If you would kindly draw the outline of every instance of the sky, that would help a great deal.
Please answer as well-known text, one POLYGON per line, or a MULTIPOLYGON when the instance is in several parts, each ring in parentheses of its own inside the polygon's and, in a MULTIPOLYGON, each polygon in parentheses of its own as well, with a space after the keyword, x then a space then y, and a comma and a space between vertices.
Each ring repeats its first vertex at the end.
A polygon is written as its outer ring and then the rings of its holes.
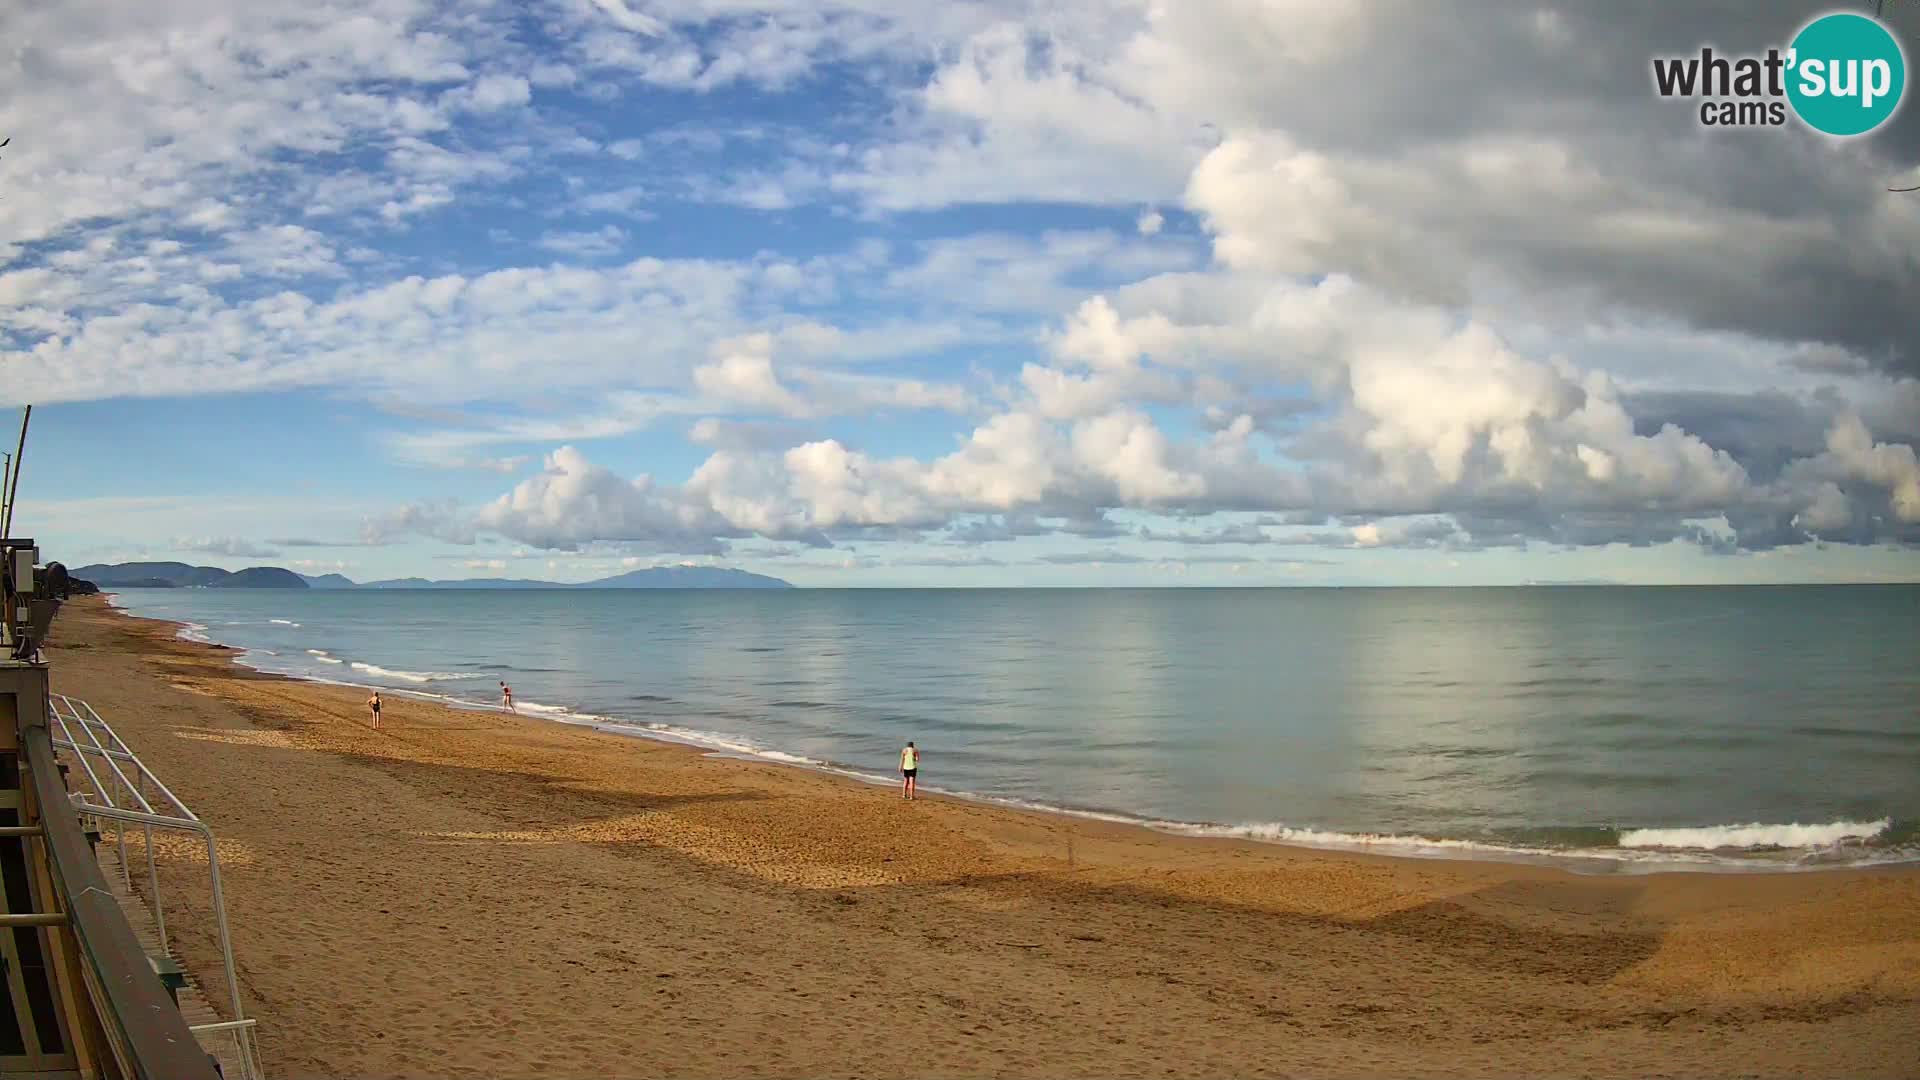
MULTIPOLYGON (((1920 183, 1920 110, 1910 101, 1874 133, 1840 140, 1799 125, 1721 130, 1652 90, 1652 57, 1781 47, 1822 7, 1787 4, 1326 3, 1315 0, 182 0, 12 0, 0 18, 0 432, 35 405, 14 529, 69 565, 144 559, 382 578, 530 577, 571 582, 680 561, 741 567, 809 586, 1518 584, 1533 581, 1677 582, 1920 581, 1920 194, 1887 190, 1920 183)), ((1884 21, 1919 58, 1920 4, 1893 3, 1884 21)))

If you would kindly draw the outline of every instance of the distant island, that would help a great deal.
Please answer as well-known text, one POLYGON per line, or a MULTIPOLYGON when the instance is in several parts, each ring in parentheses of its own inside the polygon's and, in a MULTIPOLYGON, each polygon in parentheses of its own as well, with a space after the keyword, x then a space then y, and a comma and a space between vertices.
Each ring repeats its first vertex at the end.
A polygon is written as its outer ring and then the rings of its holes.
POLYGON ((337 573, 314 576, 302 575, 280 567, 255 567, 234 571, 175 562, 140 562, 83 566, 70 573, 103 588, 185 588, 384 589, 792 589, 792 584, 780 579, 725 567, 677 566, 646 568, 583 583, 561 583, 537 580, 492 578, 444 580, 406 578, 357 583, 337 573))

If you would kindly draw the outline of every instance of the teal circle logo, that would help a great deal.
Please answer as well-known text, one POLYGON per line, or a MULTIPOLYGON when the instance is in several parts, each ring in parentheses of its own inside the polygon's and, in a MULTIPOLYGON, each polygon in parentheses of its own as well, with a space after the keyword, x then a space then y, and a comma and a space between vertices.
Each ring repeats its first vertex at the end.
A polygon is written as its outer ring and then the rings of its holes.
POLYGON ((1812 128, 1833 136, 1854 136, 1873 130, 1890 118, 1900 103, 1905 87, 1905 58, 1896 38, 1875 20, 1853 13, 1836 13, 1820 17, 1803 28, 1790 44, 1787 95, 1797 115, 1812 128))

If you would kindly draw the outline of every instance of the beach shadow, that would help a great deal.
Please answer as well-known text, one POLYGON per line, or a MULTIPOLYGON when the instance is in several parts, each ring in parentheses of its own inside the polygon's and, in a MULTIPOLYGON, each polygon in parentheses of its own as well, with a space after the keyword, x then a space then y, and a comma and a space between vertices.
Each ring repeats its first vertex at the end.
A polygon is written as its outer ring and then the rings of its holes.
POLYGON ((765 793, 746 790, 668 794, 606 790, 578 777, 524 772, 517 769, 429 762, 333 749, 322 751, 339 759, 371 767, 419 791, 467 802, 476 802, 505 823, 522 828, 576 827, 599 820, 705 804, 764 801, 765 793))
MULTIPOLYGON (((1660 949, 1665 928, 1624 916, 1637 885, 1589 887, 1584 881, 1557 891, 1550 881, 1507 882, 1378 914, 1291 912, 1190 895, 1141 883, 1078 881, 1056 871, 966 875, 939 882, 838 890, 820 903, 835 918, 862 907, 925 911, 960 890, 975 890, 1004 904, 1018 904, 1032 929, 1016 947, 1035 944, 1037 954, 1130 947, 1140 929, 1163 941, 1154 951, 1174 970, 1181 967, 1178 943, 1185 934, 1215 942, 1222 936, 1247 943, 1239 957, 1250 970, 1282 970, 1294 956, 1345 955, 1390 964, 1403 962, 1428 970, 1491 971, 1578 988, 1604 984, 1651 958, 1660 949), (1130 920, 1131 931, 1089 929, 1099 915, 1130 920)), ((1208 973, 1195 969, 1190 978, 1204 982, 1208 973)))

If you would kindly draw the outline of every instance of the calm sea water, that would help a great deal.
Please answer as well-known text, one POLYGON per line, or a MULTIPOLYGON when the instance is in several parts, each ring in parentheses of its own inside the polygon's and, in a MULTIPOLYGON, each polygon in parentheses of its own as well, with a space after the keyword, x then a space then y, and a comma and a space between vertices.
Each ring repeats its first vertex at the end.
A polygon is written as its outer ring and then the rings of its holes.
POLYGON ((244 662, 270 671, 492 703, 504 678, 524 707, 550 716, 879 777, 891 776, 903 741, 919 742, 927 787, 1145 820, 1192 831, 1431 854, 1496 855, 1554 852, 1614 868, 1817 865, 1920 857, 1920 586, 1868 587, 957 591, 325 591, 121 590, 117 602, 135 612, 188 622, 194 635, 248 649, 244 662))

